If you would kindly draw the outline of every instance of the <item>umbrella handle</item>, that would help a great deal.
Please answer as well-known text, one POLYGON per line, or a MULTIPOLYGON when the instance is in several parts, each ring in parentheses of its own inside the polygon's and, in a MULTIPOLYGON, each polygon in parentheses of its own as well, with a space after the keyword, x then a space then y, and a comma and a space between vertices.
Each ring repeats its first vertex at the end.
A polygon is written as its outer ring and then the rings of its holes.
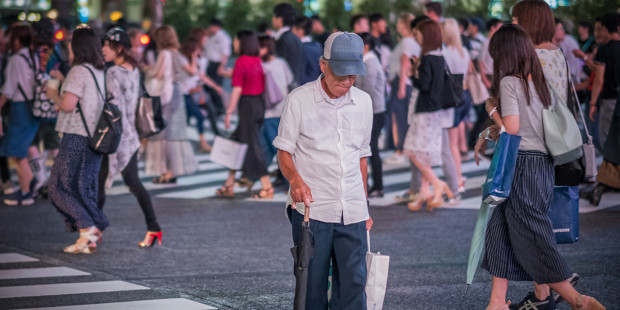
POLYGON ((310 210, 309 206, 305 206, 304 217, 304 222, 309 222, 310 219, 309 214, 310 210))

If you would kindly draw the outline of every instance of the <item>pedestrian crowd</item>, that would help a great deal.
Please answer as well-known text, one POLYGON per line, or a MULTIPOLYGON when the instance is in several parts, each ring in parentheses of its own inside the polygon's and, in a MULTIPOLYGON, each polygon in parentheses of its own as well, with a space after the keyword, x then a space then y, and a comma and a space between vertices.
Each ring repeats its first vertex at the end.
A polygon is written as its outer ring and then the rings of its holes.
POLYGON ((141 31, 112 25, 104 29, 82 25, 66 32, 64 41, 54 39, 55 21, 44 19, 31 25, 16 23, 4 32, 0 52, 2 126, 0 130, 0 184, 5 205, 28 206, 41 197, 48 198, 64 219, 69 232, 79 232, 79 240, 63 250, 68 253, 95 253, 109 222, 103 210, 106 199, 105 191, 119 174, 143 212, 148 232, 139 246, 161 245, 162 233, 150 197, 137 172, 141 160, 147 173, 155 184, 170 184, 199 170, 195 154, 212 152, 213 135, 248 145, 240 171, 230 170, 224 184, 213 195, 234 199, 236 186, 252 190, 256 181, 261 187, 251 197, 270 200, 278 188, 288 191, 287 207, 294 243, 298 246, 304 221, 311 223, 316 247, 309 268, 307 309, 326 309, 328 304, 327 290, 330 261, 333 266, 331 309, 365 309, 366 233, 372 226, 367 199, 384 197, 383 165, 406 164, 411 170, 410 188, 395 198, 414 212, 460 203, 467 179, 462 172, 462 162, 487 156, 487 142, 497 140, 500 132, 521 136, 511 196, 494 210, 488 225, 482 266, 494 277, 488 309, 555 309, 556 303, 566 300, 573 309, 605 309, 594 298, 580 294, 573 288, 579 278, 558 251, 547 212, 552 198, 555 174, 543 128, 543 111, 558 104, 581 101, 586 112, 585 123, 603 160, 596 179, 579 195, 597 207, 604 193, 620 189, 620 107, 620 13, 610 12, 593 21, 579 21, 575 33, 573 21, 556 18, 543 0, 521 0, 511 9, 511 21, 444 18, 440 2, 427 2, 420 17, 403 11, 395 20, 396 36, 389 33, 388 18, 378 13, 354 15, 349 22, 351 32, 327 31, 318 16, 299 16, 289 3, 275 5, 271 25, 264 24, 256 30, 241 30, 231 37, 214 18, 207 29, 192 28, 181 43, 174 28, 167 24, 148 31, 151 42, 143 46, 141 31), (136 112, 145 98, 157 98, 166 125, 157 134, 145 136, 136 128, 136 112), (100 126, 106 113, 112 115, 116 108, 121 117, 116 151, 99 151, 108 131, 100 126), (534 291, 517 304, 506 303, 508 281, 534 281, 534 291), (192 143, 186 127, 195 123, 199 143, 192 143), (265 98, 275 91, 281 95, 276 103, 265 98), (394 150, 390 157, 380 158, 381 150, 394 150), (432 168, 442 167, 443 180, 432 168), (228 78, 233 89, 224 86, 228 78), (274 162, 279 168, 269 171, 274 162))

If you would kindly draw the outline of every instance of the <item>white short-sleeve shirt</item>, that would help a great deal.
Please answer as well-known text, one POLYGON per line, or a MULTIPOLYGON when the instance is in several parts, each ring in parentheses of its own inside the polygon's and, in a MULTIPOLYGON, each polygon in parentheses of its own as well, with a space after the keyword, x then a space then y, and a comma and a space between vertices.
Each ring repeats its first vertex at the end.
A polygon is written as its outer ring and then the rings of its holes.
POLYGON ((213 62, 218 63, 222 61, 223 55, 227 57, 231 55, 231 47, 232 41, 228 34, 224 30, 220 30, 212 36, 208 38, 205 48, 206 53, 206 57, 209 62, 213 62))
MULTIPOLYGON (((278 149, 292 154, 297 171, 304 181, 310 188, 314 202, 311 207, 310 219, 331 223, 338 223, 342 221, 346 225, 367 220, 369 216, 360 166, 360 159, 371 155, 370 142, 373 114, 371 96, 353 86, 345 96, 335 99, 330 99, 321 86, 322 75, 314 82, 298 87, 287 96, 277 135, 273 144, 278 149)), ((304 214, 303 204, 298 204, 297 211, 304 214)), ((291 204, 292 200, 289 194, 286 204, 291 204)))

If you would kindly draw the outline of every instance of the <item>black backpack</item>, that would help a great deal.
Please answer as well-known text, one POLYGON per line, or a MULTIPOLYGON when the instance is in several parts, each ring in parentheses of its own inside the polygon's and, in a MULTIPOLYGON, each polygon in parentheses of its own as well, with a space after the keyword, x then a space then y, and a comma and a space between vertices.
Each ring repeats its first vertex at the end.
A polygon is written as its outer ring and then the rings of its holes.
MULTIPOLYGON (((77 103, 77 107, 89 139, 89 147, 96 152, 105 155, 115 153, 120 143, 123 130, 121 118, 122 118, 122 113, 116 105, 109 102, 107 97, 103 95, 92 70, 86 66, 83 66, 91 73, 98 91, 104 100, 104 104, 102 112, 96 125, 95 131, 92 136, 88 127, 79 102, 77 103)), ((104 91, 106 91, 105 78, 105 73, 104 76, 104 91)))

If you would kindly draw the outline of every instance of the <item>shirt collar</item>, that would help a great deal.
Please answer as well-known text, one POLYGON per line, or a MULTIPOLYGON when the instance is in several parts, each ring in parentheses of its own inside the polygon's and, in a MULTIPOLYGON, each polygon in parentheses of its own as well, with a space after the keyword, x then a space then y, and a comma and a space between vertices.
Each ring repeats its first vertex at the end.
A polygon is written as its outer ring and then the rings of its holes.
POLYGON ((373 51, 369 51, 369 52, 363 55, 363 62, 367 62, 372 59, 374 58, 377 59, 377 57, 373 51))
POLYGON ((325 74, 321 74, 318 79, 314 82, 313 89, 315 102, 317 103, 323 101, 327 102, 334 105, 334 100, 342 99, 342 105, 350 103, 355 104, 355 98, 350 89, 343 97, 334 99, 330 98, 322 87, 321 82, 325 74))
POLYGON ((286 32, 290 30, 290 27, 288 26, 284 26, 274 33, 273 35, 275 39, 275 40, 279 40, 282 35, 286 32))

